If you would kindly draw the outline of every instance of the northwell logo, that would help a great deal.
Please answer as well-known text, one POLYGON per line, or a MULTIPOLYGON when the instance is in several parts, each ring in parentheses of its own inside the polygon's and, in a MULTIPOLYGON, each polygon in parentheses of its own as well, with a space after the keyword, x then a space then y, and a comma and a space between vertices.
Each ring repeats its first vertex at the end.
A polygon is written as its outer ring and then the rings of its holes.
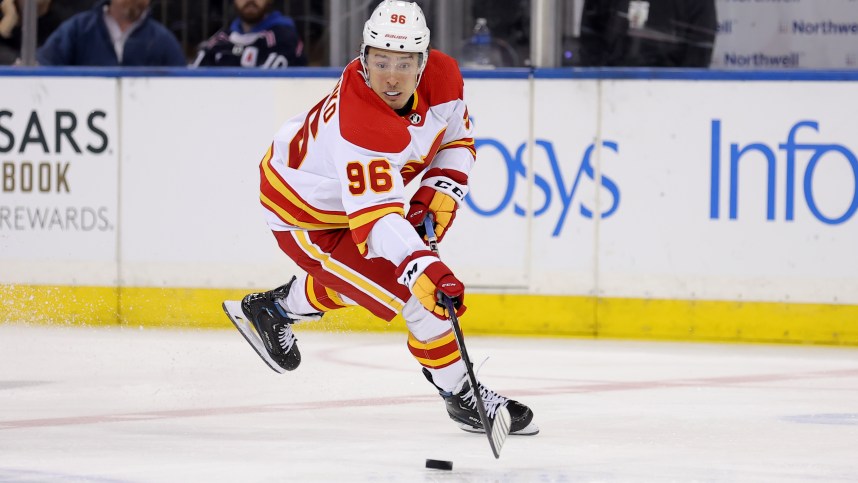
POLYGON ((726 52, 724 55, 724 65, 728 66, 749 67, 794 68, 800 66, 800 53, 794 52, 782 55, 761 53, 743 54, 732 52, 726 52))
POLYGON ((789 33, 807 35, 858 35, 858 22, 837 22, 830 20, 815 22, 797 21, 785 24, 781 24, 780 29, 781 33, 789 33))

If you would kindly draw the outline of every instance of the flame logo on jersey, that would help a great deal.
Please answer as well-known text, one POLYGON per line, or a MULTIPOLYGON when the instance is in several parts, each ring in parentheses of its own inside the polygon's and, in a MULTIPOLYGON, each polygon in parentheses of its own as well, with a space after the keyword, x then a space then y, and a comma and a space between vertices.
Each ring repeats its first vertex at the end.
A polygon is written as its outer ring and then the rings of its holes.
POLYGON ((439 150, 446 128, 442 128, 437 134, 427 154, 418 160, 413 159, 409 161, 399 170, 403 177, 403 182, 407 185, 415 176, 429 165, 439 150))

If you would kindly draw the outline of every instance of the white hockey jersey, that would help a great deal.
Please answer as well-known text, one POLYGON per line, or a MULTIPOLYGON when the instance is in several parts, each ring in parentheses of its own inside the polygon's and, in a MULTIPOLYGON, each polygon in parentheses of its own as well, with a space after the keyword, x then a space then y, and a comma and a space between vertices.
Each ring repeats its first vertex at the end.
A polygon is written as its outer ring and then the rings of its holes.
POLYGON ((463 81, 455 60, 445 54, 432 50, 409 112, 401 116, 381 100, 365 82, 359 60, 355 59, 347 66, 332 92, 308 111, 288 120, 276 135, 274 141, 260 164, 261 199, 270 228, 275 231, 349 228, 360 253, 367 254, 367 239, 374 223, 388 214, 397 213, 404 216, 407 201, 404 197, 404 186, 430 167, 458 171, 466 180, 475 160, 475 149, 467 108, 463 100, 463 81))

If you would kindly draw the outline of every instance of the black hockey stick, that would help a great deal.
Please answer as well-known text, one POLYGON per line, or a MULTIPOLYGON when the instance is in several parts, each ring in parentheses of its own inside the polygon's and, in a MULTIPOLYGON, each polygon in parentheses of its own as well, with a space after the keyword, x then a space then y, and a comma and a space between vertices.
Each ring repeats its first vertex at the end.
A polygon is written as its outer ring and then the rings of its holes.
MULTIPOLYGON (((441 300, 449 314, 449 318, 460 353, 461 357, 464 362, 476 403, 477 408, 483 428, 488 438, 493 453, 496 459, 499 458, 501 449, 510 431, 510 416, 508 410, 504 407, 499 408, 496 413, 494 421, 490 420, 486 412, 482 396, 479 389, 479 385, 466 349, 453 301, 449 296, 441 294, 441 300)), ((430 215, 424 219, 424 226, 430 250, 435 254, 439 254, 437 238, 434 231, 434 224, 430 215)))

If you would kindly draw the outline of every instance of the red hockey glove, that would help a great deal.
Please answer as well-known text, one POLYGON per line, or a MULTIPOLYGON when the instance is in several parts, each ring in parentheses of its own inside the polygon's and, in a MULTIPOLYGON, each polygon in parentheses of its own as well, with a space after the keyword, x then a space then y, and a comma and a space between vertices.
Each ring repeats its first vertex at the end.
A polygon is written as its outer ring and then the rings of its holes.
POLYGON ((458 206, 463 200, 467 192, 467 175, 457 171, 437 168, 433 168, 426 173, 420 187, 412 198, 410 204, 410 208, 406 218, 415 228, 420 236, 426 240, 426 235, 423 221, 426 216, 431 214, 434 221, 435 231, 437 242, 441 241, 455 218, 458 206))
POLYGON ((452 299, 457 316, 461 316, 467 308, 463 303, 464 297, 464 284, 454 276, 450 269, 433 252, 426 250, 413 252, 398 266, 395 273, 399 282, 407 286, 424 307, 440 319, 446 319, 450 316, 441 299, 442 294, 452 299))

